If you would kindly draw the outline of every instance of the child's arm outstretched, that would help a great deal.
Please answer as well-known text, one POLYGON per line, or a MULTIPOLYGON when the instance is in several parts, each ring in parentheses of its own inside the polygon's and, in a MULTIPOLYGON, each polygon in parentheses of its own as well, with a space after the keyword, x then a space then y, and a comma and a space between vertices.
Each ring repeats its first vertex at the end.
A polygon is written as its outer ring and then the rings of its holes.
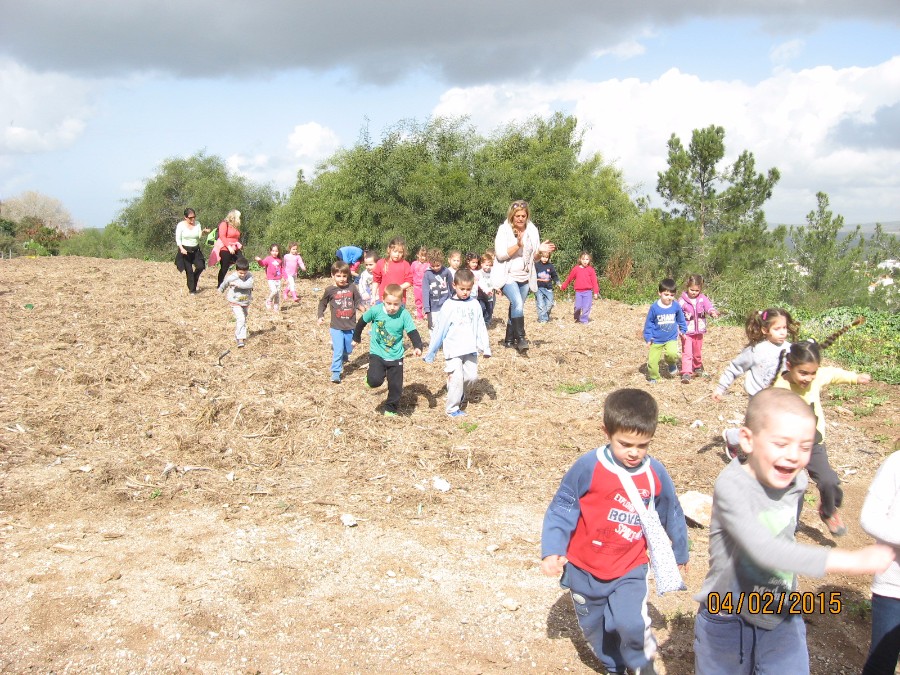
POLYGON ((752 346, 747 346, 727 366, 720 378, 712 396, 713 401, 721 401, 722 396, 737 377, 739 377, 751 369, 754 363, 754 356, 752 346))
POLYGON ((596 450, 581 456, 564 476, 545 514, 542 528, 541 545, 541 571, 548 576, 558 576, 567 562, 566 555, 571 537, 577 525, 580 515, 580 499, 589 489, 597 461, 596 450))

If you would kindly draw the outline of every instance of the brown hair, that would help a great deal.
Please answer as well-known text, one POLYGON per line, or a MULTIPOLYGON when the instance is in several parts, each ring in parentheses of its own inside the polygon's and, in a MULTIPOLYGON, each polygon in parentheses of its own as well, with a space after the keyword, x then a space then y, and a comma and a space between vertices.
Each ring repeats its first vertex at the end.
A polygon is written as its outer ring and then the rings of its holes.
POLYGON ((745 326, 745 331, 750 345, 754 345, 765 340, 769 329, 774 323, 777 318, 784 317, 786 321, 788 333, 790 337, 791 341, 796 341, 800 326, 798 322, 793 319, 788 311, 780 308, 769 308, 765 310, 753 312, 748 316, 745 326))
POLYGON ((643 390, 626 388, 615 391, 605 399, 603 413, 603 423, 607 434, 611 435, 619 431, 629 431, 642 435, 652 437, 655 433, 658 421, 658 406, 654 398, 647 392, 643 390))
POLYGON ((686 289, 692 286, 698 286, 702 292, 704 286, 704 279, 702 275, 698 274, 691 274, 686 278, 685 285, 686 289))

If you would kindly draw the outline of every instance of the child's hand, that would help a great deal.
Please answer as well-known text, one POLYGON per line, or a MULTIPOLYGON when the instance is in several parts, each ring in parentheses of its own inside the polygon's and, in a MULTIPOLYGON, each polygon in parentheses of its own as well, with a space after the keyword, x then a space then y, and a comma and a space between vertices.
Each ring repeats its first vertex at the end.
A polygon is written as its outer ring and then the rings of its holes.
POLYGON ((683 576, 687 575, 688 569, 688 563, 684 563, 686 564, 682 564, 678 565, 678 568, 682 575, 683 576))
POLYGON ((417 357, 422 355, 422 350, 418 348, 414 348, 413 353, 417 357))
POLYGON ((858 374, 857 382, 860 384, 866 384, 870 383, 872 379, 870 374, 866 373, 858 374))
POLYGON ((598 293, 594 293, 596 294, 593 294, 593 298, 596 300, 600 299, 600 295, 598 293))
POLYGON ((317 320, 317 324, 321 326, 324 322, 324 317, 319 317, 317 320))
POLYGON ((889 546, 882 544, 876 544, 852 551, 842 549, 833 549, 829 552, 826 562, 826 572, 833 573, 833 572, 858 575, 869 575, 884 572, 894 560, 895 556, 893 549, 889 546))
POLYGON ((354 345, 359 345, 360 343, 360 341, 358 340, 354 340, 352 341, 354 345))
POLYGON ((714 318, 719 318, 720 314, 717 310, 713 309, 708 313, 714 318))
POLYGON ((722 398, 722 394, 721 394, 716 391, 715 390, 711 396, 712 400, 716 402, 721 402, 722 398))
POLYGON ((652 346, 652 341, 646 341, 645 343, 648 347, 652 346))
POLYGON ((564 556, 554 555, 549 555, 542 560, 540 566, 542 573, 548 576, 558 576, 562 574, 564 566, 568 561, 564 556))

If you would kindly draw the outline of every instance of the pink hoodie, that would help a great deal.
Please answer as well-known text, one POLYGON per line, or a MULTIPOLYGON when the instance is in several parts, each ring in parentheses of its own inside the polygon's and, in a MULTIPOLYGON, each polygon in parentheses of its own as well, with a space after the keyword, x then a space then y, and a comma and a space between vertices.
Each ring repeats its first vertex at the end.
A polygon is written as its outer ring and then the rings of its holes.
POLYGON ((680 298, 679 302, 685 317, 688 327, 687 335, 705 334, 707 328, 706 317, 716 312, 712 302, 707 296, 701 293, 695 298, 691 299, 686 290, 680 298))

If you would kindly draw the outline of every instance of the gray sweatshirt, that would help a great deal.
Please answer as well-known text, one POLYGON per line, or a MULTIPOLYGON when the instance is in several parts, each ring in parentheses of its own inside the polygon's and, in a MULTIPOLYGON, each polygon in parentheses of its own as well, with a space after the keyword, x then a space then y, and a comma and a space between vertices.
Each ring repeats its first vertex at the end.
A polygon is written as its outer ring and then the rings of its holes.
POLYGON ((794 536, 797 523, 798 508, 808 484, 807 472, 801 471, 790 486, 782 490, 769 489, 760 484, 737 460, 733 460, 720 474, 715 483, 709 541, 710 567, 700 592, 694 599, 706 606, 708 593, 717 592, 721 599, 729 592, 736 612, 741 593, 743 599, 740 615, 747 623, 769 630, 775 628, 788 616, 791 605, 787 597, 783 602, 781 614, 750 613, 749 608, 759 612, 758 598, 748 601, 749 594, 774 593, 776 600, 769 610, 775 612, 780 594, 797 590, 797 574, 814 577, 824 576, 828 549, 796 543, 794 536))
POLYGON ((245 279, 241 279, 236 272, 231 272, 223 281, 219 288, 219 292, 227 292, 226 298, 230 304, 247 307, 251 304, 254 281, 251 273, 248 273, 245 279))
POLYGON ((787 340, 781 345, 777 346, 766 339, 756 344, 745 347, 736 358, 731 361, 721 376, 715 391, 720 395, 724 393, 737 377, 746 374, 744 384, 745 390, 751 397, 774 382, 775 373, 780 353, 790 349, 791 345, 787 340))

